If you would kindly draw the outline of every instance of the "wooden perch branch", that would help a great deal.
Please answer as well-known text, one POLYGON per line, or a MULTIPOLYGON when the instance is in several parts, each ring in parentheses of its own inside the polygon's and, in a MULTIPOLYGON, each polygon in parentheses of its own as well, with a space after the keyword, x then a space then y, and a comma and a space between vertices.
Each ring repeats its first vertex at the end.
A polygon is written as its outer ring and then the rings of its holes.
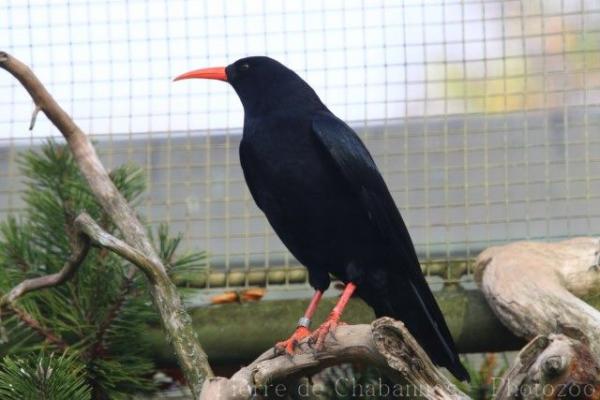
MULTIPOLYGON (((5 52, 0 52, 0 67, 12 74, 30 94, 35 104, 52 122, 64 136, 81 171, 98 201, 122 234, 129 246, 151 261, 152 269, 151 292, 154 304, 158 310, 164 327, 170 340, 188 384, 196 399, 199 395, 204 379, 213 375, 205 353, 198 341, 191 325, 191 320, 184 308, 176 288, 167 275, 166 270, 147 236, 146 231, 125 199, 116 188, 96 153, 89 139, 70 117, 58 104, 31 70, 24 64, 5 52)), ((121 245, 119 249, 140 261, 138 254, 121 245)), ((108 242, 114 245, 121 243, 115 242, 108 242)))
POLYGON ((212 378, 206 381, 202 395, 202 400, 249 400, 256 393, 277 390, 277 384, 295 377, 310 375, 328 366, 345 362, 360 362, 375 366, 394 383, 394 387, 389 389, 391 394, 394 389, 404 391, 404 397, 412 398, 417 397, 435 400, 448 399, 465 399, 469 398, 448 381, 445 377, 431 362, 427 356, 401 322, 385 317, 375 321, 370 325, 347 325, 338 327, 333 338, 329 336, 326 340, 323 350, 316 352, 303 346, 304 351, 300 354, 290 357, 286 355, 276 355, 271 348, 251 364, 243 368, 230 378, 212 378), (405 395, 409 390, 412 395, 405 395))

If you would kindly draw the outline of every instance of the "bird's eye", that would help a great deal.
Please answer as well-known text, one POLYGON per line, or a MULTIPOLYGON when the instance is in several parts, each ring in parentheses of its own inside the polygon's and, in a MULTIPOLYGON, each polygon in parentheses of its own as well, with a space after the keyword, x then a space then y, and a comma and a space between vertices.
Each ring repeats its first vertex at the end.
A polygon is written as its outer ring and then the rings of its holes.
POLYGON ((249 69, 250 67, 248 63, 244 63, 242 64, 237 68, 241 71, 245 71, 249 69))

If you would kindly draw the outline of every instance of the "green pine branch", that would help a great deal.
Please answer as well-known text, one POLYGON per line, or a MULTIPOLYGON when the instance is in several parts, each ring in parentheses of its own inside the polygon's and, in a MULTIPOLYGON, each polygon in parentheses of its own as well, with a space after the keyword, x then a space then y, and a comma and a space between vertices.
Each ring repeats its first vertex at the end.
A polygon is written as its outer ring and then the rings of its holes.
MULTIPOLYGON (((24 355, 33 352, 40 355, 39 360, 46 360, 44 354, 54 351, 72 353, 74 360, 82 365, 81 374, 92 399, 127 398, 135 393, 150 392, 156 389, 151 380, 154 369, 150 351, 141 344, 148 325, 157 322, 157 315, 152 308, 145 279, 133 266, 107 250, 92 248, 74 277, 63 285, 30 293, 4 311, 1 323, 4 339, 0 338, 0 368, 10 372, 18 360, 25 360, 24 355)), ((91 193, 68 149, 50 140, 40 151, 27 151, 19 159, 19 167, 26 178, 24 195, 25 209, 17 216, 11 216, 0 224, 0 292, 5 293, 24 279, 38 277, 59 271, 72 251, 76 233, 72 221, 84 210, 111 234, 117 234, 115 227, 91 193)), ((166 225, 160 225, 156 231, 154 243, 170 273, 204 268, 206 255, 202 253, 179 254, 177 250, 181 242, 181 235, 171 236, 166 225)), ((141 170, 134 166, 121 166, 110 173, 111 179, 132 206, 139 203, 145 188, 145 181, 141 170)), ((27 369, 29 361, 18 361, 32 378, 29 384, 34 386, 34 372, 27 369)))
POLYGON ((48 355, 32 356, 22 358, 4 357, 0 365, 0 398, 8 400, 87 400, 91 399, 91 389, 86 382, 85 367, 78 359, 76 353, 66 354, 58 357, 52 354, 48 355))

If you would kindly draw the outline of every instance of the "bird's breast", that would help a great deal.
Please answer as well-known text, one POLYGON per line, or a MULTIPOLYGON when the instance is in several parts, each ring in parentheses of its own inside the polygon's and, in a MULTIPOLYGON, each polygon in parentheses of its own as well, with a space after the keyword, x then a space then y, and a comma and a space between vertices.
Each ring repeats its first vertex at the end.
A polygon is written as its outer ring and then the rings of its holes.
POLYGON ((294 196, 325 195, 340 184, 338 173, 326 157, 325 153, 313 136, 309 121, 300 120, 259 125, 244 131, 243 144, 246 152, 252 153, 251 162, 245 162, 242 158, 242 168, 245 170, 253 168, 256 179, 252 184, 261 185, 263 190, 267 190, 278 196, 294 196))
POLYGON ((357 248, 360 243, 371 240, 372 232, 369 219, 357 196, 312 134, 309 125, 298 122, 294 124, 280 124, 277 129, 255 129, 250 134, 245 130, 241 152, 247 153, 241 159, 248 185, 256 201, 279 236, 297 258, 318 263, 325 263, 335 259, 341 260, 352 253, 352 247, 357 248), (325 254, 329 260, 322 260, 325 254))

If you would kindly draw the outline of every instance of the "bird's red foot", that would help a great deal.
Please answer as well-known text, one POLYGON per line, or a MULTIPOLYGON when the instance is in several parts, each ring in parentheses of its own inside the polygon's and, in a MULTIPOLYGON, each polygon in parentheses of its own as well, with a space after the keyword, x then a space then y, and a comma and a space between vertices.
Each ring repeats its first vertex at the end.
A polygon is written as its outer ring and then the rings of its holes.
POLYGON ((310 336, 308 341, 310 345, 314 345, 316 350, 320 350, 323 348, 324 342, 328 334, 334 335, 335 330, 338 326, 346 324, 340 320, 340 314, 335 313, 331 313, 328 317, 310 336))
POLYGON ((302 340, 310 335, 309 329, 303 326, 299 326, 290 337, 286 340, 276 343, 275 347, 276 351, 284 352, 290 355, 295 354, 298 345, 302 340))

